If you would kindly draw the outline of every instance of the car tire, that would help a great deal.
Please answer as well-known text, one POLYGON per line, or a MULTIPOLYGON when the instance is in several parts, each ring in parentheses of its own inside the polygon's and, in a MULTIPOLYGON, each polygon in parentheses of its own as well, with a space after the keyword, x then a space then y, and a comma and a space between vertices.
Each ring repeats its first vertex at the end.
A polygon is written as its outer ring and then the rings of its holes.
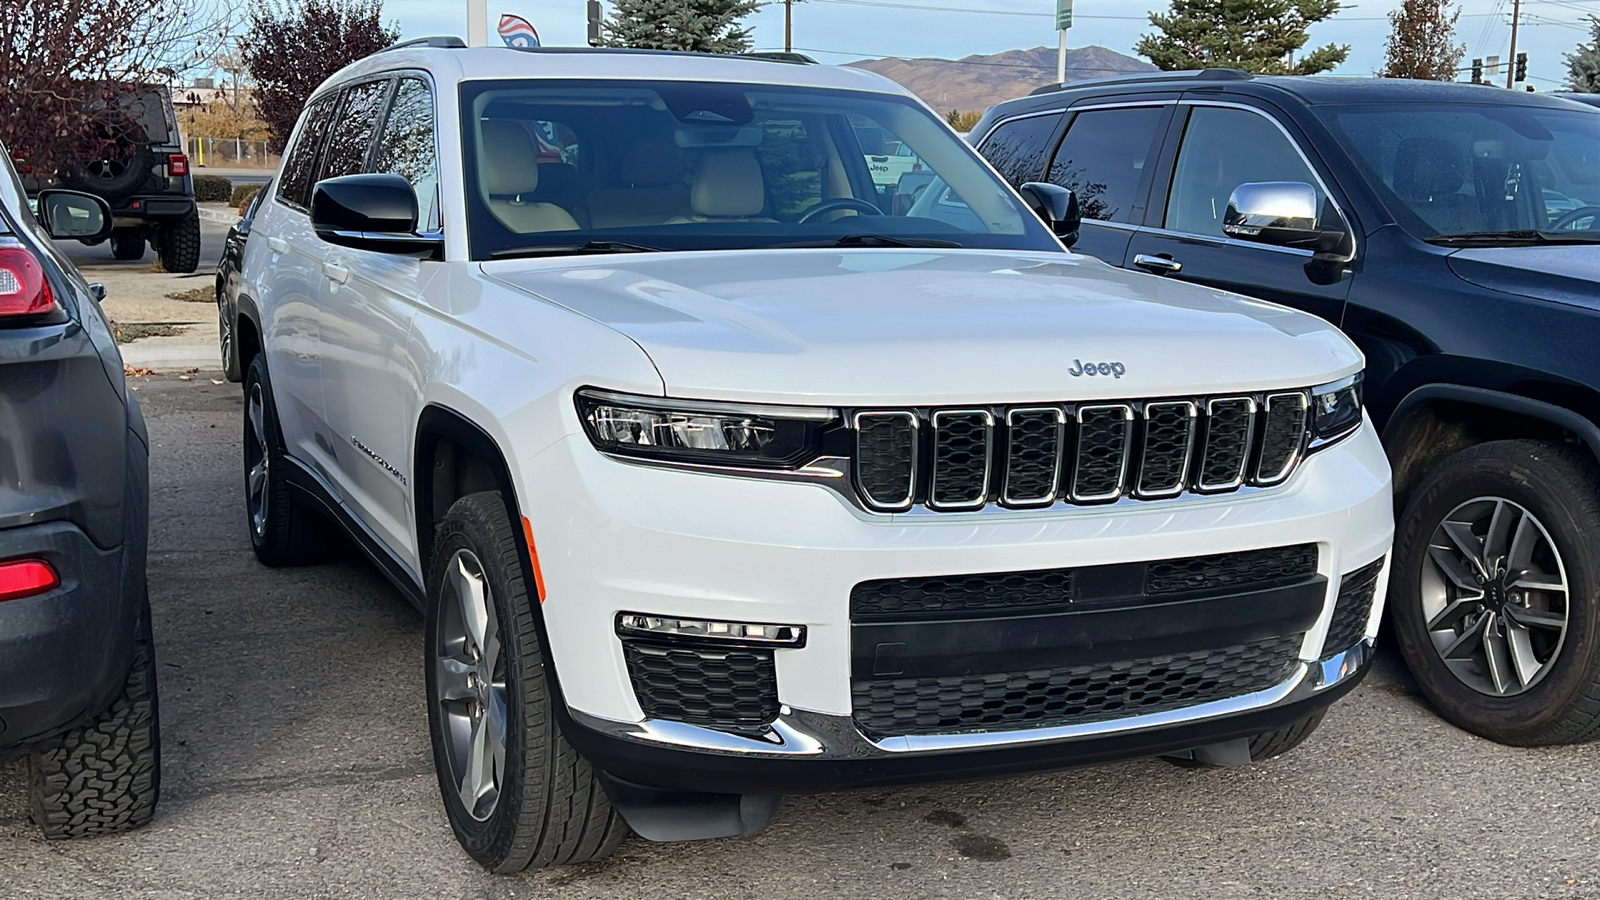
POLYGON ((188 216, 169 224, 163 228, 160 245, 160 260, 165 271, 171 273, 192 273, 198 268, 201 245, 201 236, 198 213, 192 211, 188 216))
POLYGON ((219 288, 217 299, 219 338, 219 352, 225 378, 228 382, 239 383, 243 377, 236 336, 236 319, 231 313, 222 293, 219 288))
POLYGON ((1552 442, 1514 440, 1485 443, 1454 454, 1428 474, 1414 492, 1399 523, 1388 606, 1400 650, 1421 690, 1447 720, 1473 733, 1509 745, 1548 745, 1586 741, 1600 736, 1600 549, 1593 540, 1600 531, 1600 469, 1583 448, 1552 442))
POLYGON ((27 757, 30 814, 48 839, 98 836, 137 828, 152 820, 160 790, 160 753, 157 676, 151 631, 148 597, 144 597, 139 615, 131 665, 121 691, 109 708, 89 722, 32 746, 27 757))
POLYGON ((485 491, 456 500, 437 529, 429 567, 425 633, 427 694, 436 772, 450 824, 461 846, 486 869, 499 873, 583 862, 611 855, 629 832, 590 765, 565 741, 555 720, 553 693, 535 620, 536 599, 526 586, 516 532, 500 494, 485 491))
MULTIPOLYGON (((1262 762, 1282 755, 1296 748, 1312 735, 1319 726, 1326 714, 1326 710, 1322 710, 1284 728, 1260 734, 1249 740, 1250 763, 1262 762)), ((1164 760, 1181 768, 1217 768, 1220 767, 1188 757, 1164 756, 1164 760)))
POLYGON ((254 552, 260 562, 271 567, 283 567, 323 562, 337 555, 343 546, 342 537, 333 523, 317 512, 298 502, 291 493, 281 434, 263 355, 253 357, 244 382, 245 407, 243 429, 243 447, 247 524, 254 552))
POLYGON ((110 240, 113 257, 118 260, 129 261, 139 260, 144 256, 146 242, 141 232, 134 230, 119 230, 112 233, 110 240))

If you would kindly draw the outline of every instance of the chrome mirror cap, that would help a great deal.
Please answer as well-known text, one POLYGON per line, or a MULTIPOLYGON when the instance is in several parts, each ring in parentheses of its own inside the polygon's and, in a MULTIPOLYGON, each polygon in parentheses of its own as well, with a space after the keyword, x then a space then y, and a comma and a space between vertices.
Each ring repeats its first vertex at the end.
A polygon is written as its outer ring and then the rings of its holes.
POLYGON ((1240 239, 1277 244, 1314 240, 1318 237, 1316 192, 1310 184, 1299 182, 1264 182, 1240 184, 1231 194, 1224 214, 1223 230, 1228 236, 1240 239))

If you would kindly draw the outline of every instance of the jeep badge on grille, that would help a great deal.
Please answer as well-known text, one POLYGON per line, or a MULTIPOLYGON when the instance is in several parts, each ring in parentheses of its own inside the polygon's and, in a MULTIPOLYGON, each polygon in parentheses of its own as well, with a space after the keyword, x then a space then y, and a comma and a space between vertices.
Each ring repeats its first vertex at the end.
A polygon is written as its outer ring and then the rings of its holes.
POLYGON ((1125 374, 1126 368, 1122 362, 1114 362, 1085 363, 1079 359, 1075 359, 1073 368, 1069 369, 1067 373, 1075 377, 1087 376, 1111 375, 1119 379, 1125 374))

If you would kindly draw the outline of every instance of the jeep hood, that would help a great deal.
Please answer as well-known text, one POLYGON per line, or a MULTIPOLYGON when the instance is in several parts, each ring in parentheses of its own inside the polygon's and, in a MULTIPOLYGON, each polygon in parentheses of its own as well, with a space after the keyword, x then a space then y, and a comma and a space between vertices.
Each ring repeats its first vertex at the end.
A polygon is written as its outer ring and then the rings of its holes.
POLYGON ((1492 247, 1464 249, 1450 255, 1448 259, 1452 271, 1463 280, 1475 285, 1516 295, 1600 310, 1600 245, 1570 245, 1565 246, 1492 247))
POLYGON ((489 278, 605 324, 634 340, 654 362, 669 396, 850 405, 935 402, 945 404, 1107 399, 1278 389, 1325 382, 1353 373, 1363 365, 1359 351, 1335 329, 1315 317, 1227 293, 1112 267, 1091 258, 1067 254, 903 249, 832 249, 629 254, 616 256, 496 261, 482 264, 489 278), (1098 374, 1098 363, 1120 364, 1122 376, 1098 374))

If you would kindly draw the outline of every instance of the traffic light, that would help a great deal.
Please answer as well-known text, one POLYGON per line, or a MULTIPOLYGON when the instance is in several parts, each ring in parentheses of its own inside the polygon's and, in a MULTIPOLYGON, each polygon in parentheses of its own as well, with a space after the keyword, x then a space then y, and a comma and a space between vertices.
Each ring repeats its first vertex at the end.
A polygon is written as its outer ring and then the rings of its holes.
POLYGON ((1522 82, 1527 80, 1527 53, 1523 52, 1519 52, 1515 58, 1514 79, 1517 82, 1522 82))
POLYGON ((1474 58, 1471 63, 1471 82, 1475 84, 1482 82, 1483 66, 1483 62, 1481 58, 1474 58))

